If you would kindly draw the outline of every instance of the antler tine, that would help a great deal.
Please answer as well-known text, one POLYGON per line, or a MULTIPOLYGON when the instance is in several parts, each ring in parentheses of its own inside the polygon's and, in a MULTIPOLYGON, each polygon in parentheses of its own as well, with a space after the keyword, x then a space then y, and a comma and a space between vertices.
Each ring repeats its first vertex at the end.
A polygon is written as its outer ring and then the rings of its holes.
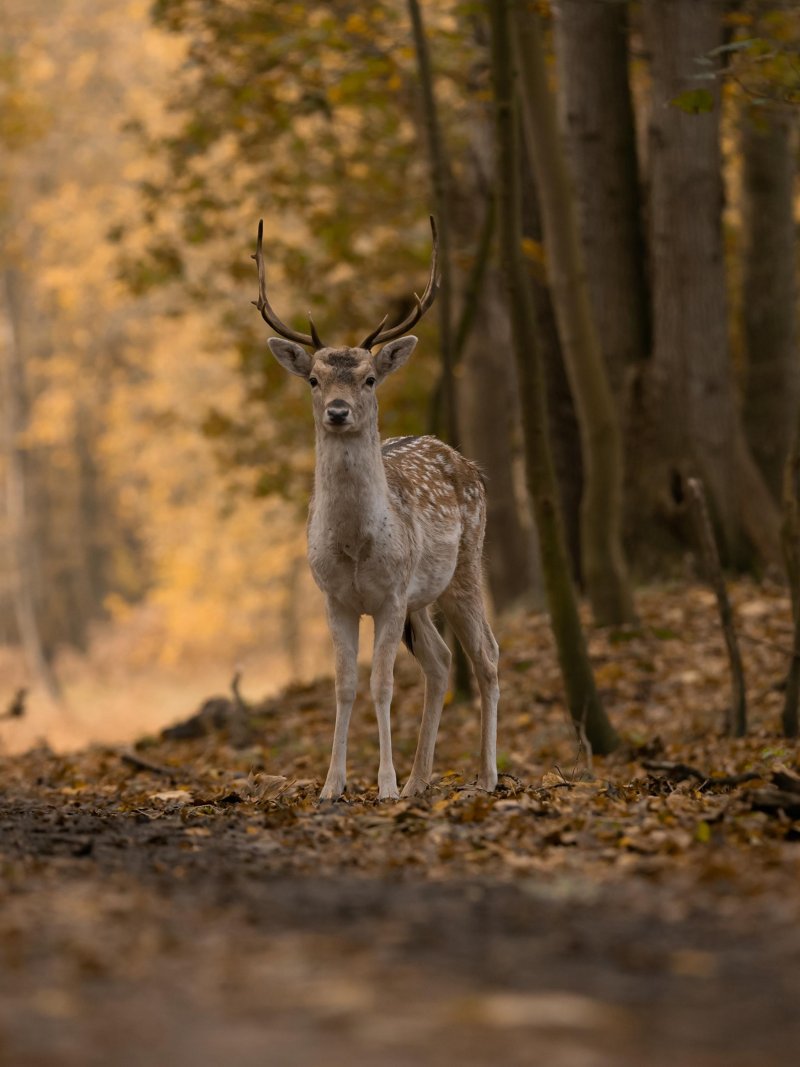
POLYGON ((387 316, 383 320, 376 330, 367 336, 359 347, 369 350, 376 345, 385 343, 401 336, 417 323, 434 302, 439 286, 438 257, 438 233, 434 217, 430 215, 430 221, 432 236, 432 248, 431 267, 428 282, 421 298, 415 293, 415 306, 409 314, 399 323, 387 330, 383 329, 387 316))
POLYGON ((326 346, 324 344, 320 338, 311 314, 309 312, 308 319, 311 333, 311 337, 316 348, 318 350, 326 346))
POLYGON ((265 322, 274 330, 286 339, 296 342, 304 346, 318 350, 324 346, 310 317, 311 334, 304 334, 294 330, 282 322, 270 304, 266 292, 266 280, 262 249, 263 235, 263 219, 259 221, 256 253, 250 257, 256 261, 259 281, 259 300, 252 302, 259 310, 265 322))
POLYGON ((376 329, 365 338, 361 343, 359 347, 368 350, 370 350, 375 343, 375 339, 380 333, 386 323, 388 318, 388 313, 381 321, 376 329))

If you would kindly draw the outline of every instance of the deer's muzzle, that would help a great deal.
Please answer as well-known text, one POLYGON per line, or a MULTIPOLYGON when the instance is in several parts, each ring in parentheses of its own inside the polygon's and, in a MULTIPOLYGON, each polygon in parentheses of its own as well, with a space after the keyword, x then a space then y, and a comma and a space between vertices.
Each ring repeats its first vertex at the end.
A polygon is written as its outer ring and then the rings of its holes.
POLYGON ((352 422, 351 408, 347 402, 341 399, 335 399, 326 406, 325 413, 325 422, 331 426, 344 426, 352 422))

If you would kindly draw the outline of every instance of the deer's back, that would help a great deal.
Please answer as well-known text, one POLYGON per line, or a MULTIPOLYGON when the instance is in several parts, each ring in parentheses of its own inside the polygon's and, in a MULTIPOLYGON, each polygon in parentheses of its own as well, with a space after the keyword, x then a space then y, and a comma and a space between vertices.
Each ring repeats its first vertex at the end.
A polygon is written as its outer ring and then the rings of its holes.
POLYGON ((425 543, 424 548, 427 553, 435 553, 440 542, 444 551, 456 541, 459 553, 463 550, 480 552, 485 524, 485 487, 480 469, 454 449, 432 436, 391 438, 382 444, 382 454, 390 491, 397 509, 412 521, 425 543))

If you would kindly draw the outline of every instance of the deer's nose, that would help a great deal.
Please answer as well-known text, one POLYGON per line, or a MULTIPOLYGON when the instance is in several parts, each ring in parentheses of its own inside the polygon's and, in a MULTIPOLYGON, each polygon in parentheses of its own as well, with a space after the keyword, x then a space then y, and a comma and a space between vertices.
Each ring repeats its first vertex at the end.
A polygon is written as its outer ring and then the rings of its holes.
POLYGON ((326 416, 329 423, 334 424, 343 424, 347 421, 350 414, 350 407, 347 402, 341 399, 333 399, 326 407, 326 416))

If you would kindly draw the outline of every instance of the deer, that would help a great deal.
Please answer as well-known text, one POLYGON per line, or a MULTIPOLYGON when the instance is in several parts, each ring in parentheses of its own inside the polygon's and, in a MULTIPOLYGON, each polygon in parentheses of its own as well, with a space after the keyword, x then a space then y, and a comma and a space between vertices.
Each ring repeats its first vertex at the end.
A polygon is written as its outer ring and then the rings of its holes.
POLYGON ((262 244, 263 220, 259 223, 255 259, 258 271, 259 297, 253 303, 276 336, 266 342, 275 358, 289 373, 303 379, 310 389, 315 429, 315 475, 307 522, 308 560, 313 577, 323 594, 334 654, 336 711, 330 766, 318 800, 335 802, 346 794, 348 730, 357 686, 357 658, 361 617, 371 616, 375 627, 370 687, 377 720, 379 744, 378 800, 399 799, 392 749, 390 718, 395 658, 403 640, 424 673, 424 701, 416 754, 401 796, 409 797, 424 793, 432 783, 434 750, 449 679, 451 652, 430 616, 434 605, 441 610, 472 664, 480 695, 480 746, 478 788, 492 793, 497 785, 498 646, 489 624, 482 588, 482 552, 486 520, 486 483, 477 465, 434 436, 407 436, 380 441, 377 388, 410 359, 419 339, 409 332, 433 304, 439 285, 437 228, 431 216, 432 250, 429 279, 421 297, 414 293, 414 307, 400 322, 387 328, 388 315, 355 347, 328 346, 322 341, 309 314, 310 333, 301 333, 282 322, 268 301, 262 244))

